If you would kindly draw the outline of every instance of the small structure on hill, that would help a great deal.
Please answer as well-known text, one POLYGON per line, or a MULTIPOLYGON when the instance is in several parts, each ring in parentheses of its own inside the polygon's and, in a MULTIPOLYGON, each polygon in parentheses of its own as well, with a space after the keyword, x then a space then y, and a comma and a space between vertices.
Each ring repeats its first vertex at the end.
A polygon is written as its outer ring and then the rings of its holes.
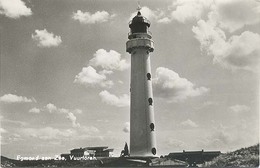
POLYGON ((105 146, 103 147, 88 147, 84 148, 86 151, 91 152, 94 154, 94 157, 112 157, 113 154, 112 153, 114 149, 109 149, 109 148, 105 146))
POLYGON ((127 143, 125 143, 124 150, 121 151, 121 153, 120 157, 127 157, 128 156, 129 157, 130 156, 128 147, 127 143))
POLYGON ((67 160, 73 160, 75 158, 84 158, 86 161, 86 158, 89 158, 91 161, 91 158, 104 157, 112 157, 113 154, 112 153, 114 149, 110 149, 106 146, 101 146, 103 147, 92 147, 78 148, 70 150, 70 154, 61 154, 61 157, 65 158, 67 160))

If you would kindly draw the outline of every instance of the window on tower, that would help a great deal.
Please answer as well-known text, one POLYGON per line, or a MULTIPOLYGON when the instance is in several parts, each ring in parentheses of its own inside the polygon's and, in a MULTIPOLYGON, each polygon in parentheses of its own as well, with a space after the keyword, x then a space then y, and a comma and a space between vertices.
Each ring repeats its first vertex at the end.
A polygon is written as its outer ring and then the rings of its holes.
POLYGON ((153 106, 152 105, 153 103, 153 99, 151 98, 148 99, 149 105, 153 106))
POLYGON ((151 151, 153 155, 156 155, 156 148, 152 148, 151 151))
POLYGON ((151 80, 151 74, 149 73, 147 73, 147 80, 151 80))
POLYGON ((151 123, 150 126, 151 131, 154 131, 155 125, 154 127, 154 123, 151 123))

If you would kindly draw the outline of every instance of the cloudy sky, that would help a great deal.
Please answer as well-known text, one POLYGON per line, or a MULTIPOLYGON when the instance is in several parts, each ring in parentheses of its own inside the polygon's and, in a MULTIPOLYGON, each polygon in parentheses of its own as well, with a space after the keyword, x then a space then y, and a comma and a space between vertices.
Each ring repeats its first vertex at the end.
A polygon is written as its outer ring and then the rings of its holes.
MULTIPOLYGON (((136 14, 137 1, 101 0, 94 1, 79 0, 0 0, 0 22, 1 90, 0 94, 1 112, 1 154, 15 159, 18 154, 24 156, 53 156, 80 147, 106 145, 115 149, 115 154, 120 153, 124 146, 124 142, 129 142, 129 116, 130 56, 126 51, 125 46, 130 18, 136 14)), ((230 151, 238 148, 256 144, 258 140, 259 108, 259 94, 260 28, 260 2, 256 0, 143 0, 139 2, 142 6, 141 13, 151 21, 151 30, 155 44, 155 50, 151 55, 158 151, 159 155, 165 155, 170 152, 186 150, 213 150, 230 151)))

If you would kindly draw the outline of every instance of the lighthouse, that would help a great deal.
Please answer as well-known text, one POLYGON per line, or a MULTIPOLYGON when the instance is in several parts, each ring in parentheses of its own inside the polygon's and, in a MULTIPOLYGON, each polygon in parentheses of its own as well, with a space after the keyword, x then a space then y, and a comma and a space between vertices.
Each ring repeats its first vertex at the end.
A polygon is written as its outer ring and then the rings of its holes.
POLYGON ((130 31, 128 35, 128 40, 126 44, 126 51, 131 54, 131 77, 130 92, 131 96, 130 115, 130 156, 137 157, 155 157, 157 148, 156 147, 156 136, 155 132, 156 128, 154 117, 154 104, 152 88, 152 80, 150 60, 150 53, 154 51, 154 44, 151 33, 149 32, 150 22, 141 14, 139 6, 137 14, 130 22, 129 25, 130 31))

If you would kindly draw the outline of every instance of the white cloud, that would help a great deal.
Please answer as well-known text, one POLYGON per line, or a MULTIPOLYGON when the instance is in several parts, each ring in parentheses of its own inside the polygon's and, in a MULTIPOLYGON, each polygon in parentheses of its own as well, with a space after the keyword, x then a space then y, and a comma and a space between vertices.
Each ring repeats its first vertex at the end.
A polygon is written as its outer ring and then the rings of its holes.
POLYGON ((245 105, 237 105, 239 104, 231 106, 228 108, 233 112, 237 113, 242 112, 246 112, 250 111, 250 107, 249 107, 245 105))
POLYGON ((185 127, 193 127, 194 128, 199 126, 196 124, 196 123, 189 119, 188 119, 185 121, 181 122, 181 125, 185 127))
POLYGON ((74 140, 72 141, 91 139, 104 139, 102 138, 104 137, 96 135, 100 132, 96 127, 92 126, 83 126, 79 127, 70 129, 59 129, 51 127, 37 128, 21 128, 20 127, 19 132, 21 132, 23 136, 32 139, 30 138, 34 138, 42 140, 47 140, 49 143, 50 141, 51 140, 60 141, 60 140, 64 141, 68 140, 69 141, 74 140))
MULTIPOLYGON (((179 22, 184 23, 190 20, 196 20, 201 19, 202 16, 208 12, 212 4, 213 0, 176 0, 167 8, 169 9, 160 9, 152 10, 146 6, 142 7, 141 12, 141 14, 149 20, 153 21, 154 22, 167 24, 175 20, 179 22)), ((136 12, 135 12, 131 14, 130 21, 135 15, 136 17, 136 12)))
POLYGON ((53 113, 66 114, 66 118, 71 121, 72 125, 72 127, 80 127, 80 125, 77 121, 76 122, 77 118, 74 114, 81 114, 82 112, 83 111, 79 109, 71 110, 63 108, 59 108, 54 105, 55 104, 50 103, 48 104, 47 104, 45 108, 47 108, 45 109, 51 113, 53 113))
POLYGON ((130 132, 130 123, 128 122, 126 122, 123 129, 123 132, 128 133, 130 132))
POLYGON ((51 103, 50 103, 45 106, 45 107, 47 111, 51 113, 55 113, 66 114, 70 112, 80 114, 82 113, 82 110, 79 109, 71 110, 63 108, 60 108, 51 103))
POLYGON ((223 55, 223 50, 226 51, 226 46, 225 44, 226 36, 224 31, 217 27, 216 26, 216 22, 212 21, 214 22, 209 21, 205 22, 204 20, 200 20, 197 22, 197 26, 193 26, 192 30, 195 34, 195 38, 201 43, 201 49, 205 49, 208 54, 219 55, 223 55))
POLYGON ((209 17, 214 17, 215 20, 219 22, 220 27, 226 29, 230 32, 234 32, 234 31, 242 28, 246 25, 252 25, 258 23, 260 20, 260 16, 259 18, 260 12, 260 3, 255 0, 246 0, 248 1, 242 0, 217 0, 219 1, 215 1, 211 8, 212 10, 210 14, 209 12, 209 17))
POLYGON ((229 126, 224 125, 213 120, 212 122, 212 126, 209 126, 209 132, 205 131, 204 135, 198 143, 197 146, 200 148, 206 148, 216 150, 216 149, 220 150, 224 152, 229 151, 243 147, 258 143, 259 141, 258 134, 259 136, 258 120, 254 120, 250 119, 248 122, 246 119, 240 119, 233 123, 229 126))
POLYGON ((29 113, 40 113, 41 110, 38 108, 35 107, 31 109, 30 108, 29 113))
POLYGON ((174 148, 176 150, 182 150, 186 148, 187 148, 187 144, 185 142, 175 139, 170 138, 170 139, 167 140, 167 146, 168 144, 170 148, 174 148))
POLYGON ((220 27, 226 29, 230 32, 233 32, 247 25, 257 24, 260 20, 259 13, 260 15, 260 3, 255 0, 214 0, 216 1, 210 0, 178 0, 174 1, 171 7, 173 10, 168 17, 174 20, 184 23, 190 20, 200 20, 204 16, 208 15, 209 18, 214 19, 218 23, 220 27))
POLYGON ((130 105, 130 100, 129 95, 125 94, 124 94, 121 96, 117 97, 117 96, 112 94, 105 90, 99 93, 100 98, 101 96, 102 102, 103 102, 109 105, 120 107, 125 107, 130 105))
POLYGON ((213 101, 205 101, 205 103, 204 101, 202 105, 201 103, 201 106, 198 108, 202 108, 215 105, 218 105, 220 103, 213 101))
POLYGON ((104 137, 99 135, 100 131, 99 129, 93 126, 80 126, 82 127, 78 127, 75 131, 76 131, 74 136, 72 136, 76 139, 74 140, 87 140, 87 139, 92 141, 99 140, 104 140, 104 137))
POLYGON ((7 103, 27 103, 36 102, 36 101, 33 97, 33 99, 26 98, 28 97, 19 96, 12 94, 6 94, 1 97, 0 98, 0 102, 7 103))
POLYGON ((260 43, 260 35, 249 31, 245 31, 238 35, 231 34, 229 38, 226 37, 225 29, 231 33, 235 32, 237 30, 242 29, 246 25, 253 25, 260 22, 260 2, 253 0, 243 1, 245 0, 216 0, 218 1, 210 2, 211 4, 207 14, 208 19, 206 21, 201 18, 203 17, 197 17, 197 26, 193 26, 192 30, 195 34, 195 38, 200 42, 202 51, 206 52, 207 55, 213 56, 213 62, 221 65, 222 67, 233 70, 241 69, 255 72, 259 72, 260 53, 260 49, 258 44, 260 43))
POLYGON ((69 113, 69 110, 64 108, 59 108, 58 111, 60 113, 65 113, 65 114, 69 113))
POLYGON ((129 68, 129 64, 127 63, 125 59, 121 59, 121 54, 113 50, 110 50, 108 53, 107 51, 103 49, 98 49, 94 55, 94 59, 93 57, 89 62, 90 65, 97 67, 99 66, 103 68, 103 69, 110 70, 119 70, 121 71, 129 68))
POLYGON ((83 126, 82 126, 80 130, 81 131, 88 134, 93 134, 101 132, 99 130, 99 129, 93 126, 87 126, 89 127, 83 126))
MULTIPOLYGON (((234 31, 242 28, 246 25, 252 25, 258 23, 260 20, 259 13, 260 15, 260 3, 255 0, 246 0, 248 1, 242 0, 176 0, 166 9, 160 9, 152 10, 146 6, 142 7, 141 12, 143 16, 154 22, 163 23, 169 23, 175 20, 182 23, 186 23, 188 21, 197 21, 206 17, 208 17, 215 20, 221 28, 228 30, 230 32, 234 32, 234 31)), ((130 20, 137 14, 135 12, 131 14, 130 20)))
POLYGON ((76 122, 76 118, 77 119, 75 115, 71 112, 70 112, 68 113, 67 114, 67 118, 72 122, 72 126, 75 127, 80 127, 80 124, 76 122))
POLYGON ((57 107, 53 104, 50 103, 46 105, 46 109, 51 113, 56 111, 57 109, 57 107))
POLYGON ((62 43, 61 36, 57 36, 52 33, 50 33, 45 29, 43 30, 35 30, 35 33, 37 34, 32 34, 32 39, 38 42, 37 46, 42 47, 56 47, 60 45, 62 43))
POLYGON ((163 23, 167 24, 171 22, 171 19, 167 17, 165 17, 160 19, 159 18, 158 23, 163 23))
POLYGON ((19 141, 24 140, 20 137, 22 136, 16 133, 12 134, 7 132, 8 131, 4 130, 1 129, 1 131, 6 131, 6 132, 1 132, 1 134, 3 133, 7 133, 9 134, 7 134, 4 136, 0 135, 0 139, 1 145, 4 145, 19 141))
POLYGON ((125 59, 121 59, 121 54, 113 50, 107 51, 103 49, 98 49, 100 50, 97 50, 93 56, 93 57, 89 62, 89 66, 87 67, 83 67, 81 72, 77 75, 76 76, 74 82, 75 83, 83 85, 87 87, 89 86, 93 87, 97 86, 105 88, 110 88, 114 85, 113 81, 107 79, 107 76, 113 74, 113 70, 124 71, 122 70, 128 69, 130 65, 127 63, 125 59), (95 68, 103 69, 98 72, 95 68))
POLYGON ((81 10, 77 10, 77 12, 72 14, 74 15, 71 17, 75 20, 77 20, 81 23, 86 24, 90 24, 101 23, 106 22, 111 19, 116 15, 114 14, 112 14, 112 15, 105 11, 97 11, 96 13, 92 14, 88 12, 82 12, 81 10))
POLYGON ((217 130, 215 127, 212 131, 211 135, 210 135, 207 137, 205 139, 206 146, 212 146, 210 147, 220 148, 224 146, 230 146, 234 140, 232 135, 228 133, 227 128, 220 127, 219 126, 217 130))
POLYGON ((115 73, 113 71, 104 69, 105 70, 99 71, 99 74, 104 75, 109 75, 115 73))
POLYGON ((15 120, 11 120, 4 118, 3 119, 2 117, 1 122, 6 124, 9 125, 9 124, 14 125, 18 127, 23 127, 29 124, 26 122, 19 121, 15 120))
POLYGON ((206 12, 206 10, 210 8, 210 6, 213 1, 211 0, 178 0, 173 2, 172 8, 174 8, 174 9, 171 13, 171 18, 180 22, 184 23, 189 20, 196 19, 198 19, 197 20, 201 18, 204 12, 206 12))
POLYGON ((254 71, 259 71, 260 53, 260 48, 258 44, 260 44, 260 35, 256 33, 248 32, 250 31, 246 31, 241 34, 242 35, 235 36, 235 35, 230 38, 226 43, 228 47, 225 49, 227 49, 224 54, 224 58, 222 59, 223 63, 229 65, 231 68, 236 69, 244 69, 254 71))
POLYGON ((30 8, 28 8, 22 0, 0 0, 0 14, 2 14, 10 18, 18 19, 19 18, 22 16, 28 16, 32 15, 32 12, 30 8))
POLYGON ((260 44, 260 35, 256 33, 253 33, 249 31, 244 32, 239 35, 234 35, 227 39, 224 31, 217 27, 215 22, 210 20, 206 22, 204 20, 200 20, 197 24, 199 25, 193 27, 192 30, 195 34, 195 38, 201 43, 201 49, 211 56, 212 54, 214 57, 213 62, 219 64, 225 68, 232 69, 232 70, 241 69, 253 71, 257 72, 259 71, 260 53, 260 49, 258 44, 260 44))
MULTIPOLYGON (((142 15, 143 16, 150 20, 155 18, 156 16, 154 11, 149 8, 145 6, 143 6, 140 11, 142 15)), ((132 20, 137 14, 137 12, 133 12, 132 14, 131 12, 131 15, 129 19, 130 20, 132 20)))
POLYGON ((202 87, 196 88, 195 85, 185 78, 181 78, 177 73, 169 69, 162 67, 160 67, 156 69, 156 72, 155 77, 153 80, 153 84, 155 96, 167 99, 168 102, 175 102, 182 101, 190 97, 195 97, 204 94, 210 90, 208 88, 202 87))
MULTIPOLYGON (((142 15, 143 16, 148 19, 148 20, 153 21, 160 23, 169 23, 170 21, 170 19, 166 16, 165 15, 164 11, 159 9, 155 10, 152 10, 146 6, 143 6, 140 11, 142 15)), ((137 12, 133 12, 130 16, 129 20, 132 20, 137 14, 137 12)))
POLYGON ((90 86, 94 87, 97 86, 108 88, 110 88, 112 87, 114 83, 110 80, 107 80, 105 74, 104 76, 104 72, 100 73, 97 73, 95 69, 93 67, 89 66, 87 67, 83 67, 81 72, 77 75, 76 76, 74 82, 75 83, 83 85, 87 87, 90 86))
POLYGON ((51 140, 56 139, 56 140, 68 137, 70 137, 74 134, 72 130, 69 129, 65 130, 61 130, 50 127, 46 127, 44 128, 24 128, 19 131, 21 131, 23 135, 35 138, 38 138, 44 140, 51 140))
POLYGON ((82 114, 82 110, 80 109, 76 109, 71 112, 78 114, 82 114))
POLYGON ((1 134, 9 132, 4 129, 5 128, 0 128, 0 134, 1 134))
POLYGON ((97 122, 108 123, 110 121, 107 119, 98 119, 97 122))
POLYGON ((14 142, 23 140, 21 137, 21 135, 15 133, 15 134, 10 135, 8 138, 8 142, 11 143, 9 142, 14 142))

